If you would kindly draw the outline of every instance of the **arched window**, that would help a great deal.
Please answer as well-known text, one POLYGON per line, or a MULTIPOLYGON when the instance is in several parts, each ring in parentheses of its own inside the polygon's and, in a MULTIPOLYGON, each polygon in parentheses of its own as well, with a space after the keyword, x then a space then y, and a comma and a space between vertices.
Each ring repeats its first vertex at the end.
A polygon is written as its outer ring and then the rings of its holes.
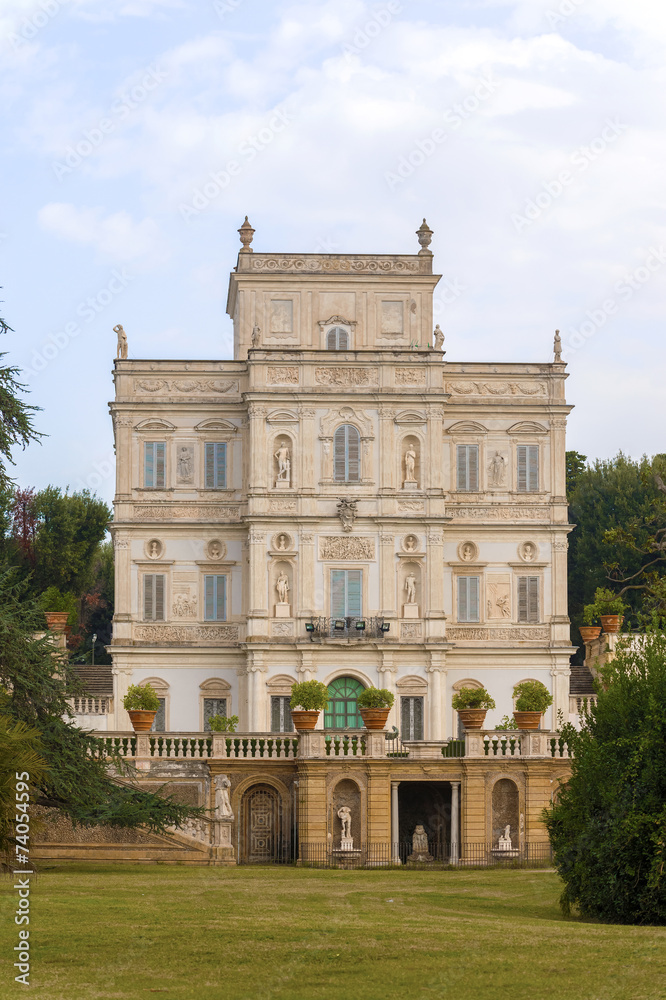
POLYGON ((347 331, 340 327, 334 327, 327 332, 327 350, 347 350, 349 345, 349 339, 347 331))
POLYGON ((340 677, 328 684, 329 700, 325 713, 325 727, 340 730, 348 728, 363 728, 363 722, 358 710, 357 700, 364 688, 362 683, 352 677, 340 677))
POLYGON ((358 430, 352 425, 344 424, 337 428, 334 437, 334 480, 342 482, 360 482, 360 436, 358 430))

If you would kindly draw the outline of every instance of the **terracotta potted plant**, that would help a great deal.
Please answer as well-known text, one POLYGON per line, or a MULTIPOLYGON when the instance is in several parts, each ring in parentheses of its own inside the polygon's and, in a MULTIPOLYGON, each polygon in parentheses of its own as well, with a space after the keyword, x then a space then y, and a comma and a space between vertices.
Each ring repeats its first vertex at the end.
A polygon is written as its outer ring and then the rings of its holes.
POLYGON ((326 685, 319 681, 311 680, 293 685, 290 703, 292 720, 296 731, 310 731, 315 729, 321 711, 325 709, 329 699, 329 693, 326 685))
POLYGON ((488 710, 495 708, 495 702, 484 687, 476 689, 463 687, 453 696, 452 704, 466 730, 482 730, 485 719, 488 710))
POLYGON ((600 620, 605 633, 618 633, 624 619, 623 616, 626 606, 620 597, 614 594, 609 588, 596 588, 594 602, 584 607, 584 620, 586 624, 596 620, 600 620))
POLYGON ((368 687, 358 697, 357 702, 366 730, 381 730, 385 728, 387 719, 394 702, 394 694, 386 689, 378 689, 374 687, 368 687))
POLYGON ((513 713, 518 729, 523 730, 535 730, 540 728, 542 716, 546 709, 552 705, 553 697, 545 686, 541 682, 528 680, 520 683, 514 687, 515 708, 513 713))
POLYGON ((128 713, 135 732, 147 732, 151 730, 156 714, 160 707, 160 703, 156 693, 150 684, 144 685, 130 685, 123 699, 123 706, 128 713))

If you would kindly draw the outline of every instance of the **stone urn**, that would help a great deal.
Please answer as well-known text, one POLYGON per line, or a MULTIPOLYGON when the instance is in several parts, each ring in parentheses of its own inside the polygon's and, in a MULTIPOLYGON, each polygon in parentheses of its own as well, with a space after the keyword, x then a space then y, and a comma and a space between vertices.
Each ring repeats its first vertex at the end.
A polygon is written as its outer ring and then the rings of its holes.
POLYGON ((543 712, 534 711, 520 711, 514 710, 513 716, 519 730, 539 730, 543 712))
POLYGON ((363 720, 366 729, 371 730, 384 730, 386 726, 386 722, 390 711, 390 706, 383 708, 360 708, 359 711, 363 720))
POLYGON ((44 612, 48 630, 56 632, 65 632, 69 616, 69 612, 44 612))
POLYGON ((604 632, 611 634, 619 632, 624 619, 622 615, 602 615, 600 618, 604 632))
POLYGON ((602 628, 598 626, 580 626, 579 631, 584 643, 590 642, 599 637, 602 628))
POLYGON ((133 728, 135 732, 150 732, 157 712, 154 710, 128 710, 128 714, 133 728))
POLYGON ((482 730, 487 713, 487 709, 458 709, 458 715, 466 730, 482 730))
POLYGON ((311 731, 315 729, 320 714, 320 710, 299 710, 293 709, 291 713, 292 720, 296 731, 311 731))

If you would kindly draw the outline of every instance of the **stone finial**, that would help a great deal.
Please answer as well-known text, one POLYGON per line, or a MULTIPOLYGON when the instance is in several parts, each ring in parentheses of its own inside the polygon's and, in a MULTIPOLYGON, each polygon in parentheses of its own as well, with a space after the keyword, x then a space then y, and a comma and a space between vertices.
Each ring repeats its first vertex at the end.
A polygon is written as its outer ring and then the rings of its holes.
POLYGON ((554 363, 562 363, 562 344, 559 330, 556 330, 554 338, 554 363))
POLYGON ((248 220, 248 216, 246 215, 243 225, 238 230, 238 231, 242 245, 241 253, 248 253, 253 252, 250 245, 252 242, 255 231, 252 227, 248 220))
POLYGON ((432 256, 432 252, 428 248, 432 240, 433 231, 429 227, 424 217, 422 224, 416 232, 421 248, 419 251, 419 255, 428 255, 432 256))

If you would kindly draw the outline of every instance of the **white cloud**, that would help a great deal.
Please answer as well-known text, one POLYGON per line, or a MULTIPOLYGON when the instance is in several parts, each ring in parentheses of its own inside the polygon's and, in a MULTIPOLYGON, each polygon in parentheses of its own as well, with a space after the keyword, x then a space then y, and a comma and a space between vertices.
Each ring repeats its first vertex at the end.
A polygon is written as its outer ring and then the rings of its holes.
POLYGON ((150 258, 150 263, 155 264, 164 260, 164 241, 154 220, 147 218, 136 224, 128 212, 122 211, 104 217, 102 208, 89 208, 79 209, 68 203, 51 203, 44 206, 38 213, 39 222, 45 230, 64 240, 94 247, 99 253, 119 261, 135 261, 142 258, 150 258))

